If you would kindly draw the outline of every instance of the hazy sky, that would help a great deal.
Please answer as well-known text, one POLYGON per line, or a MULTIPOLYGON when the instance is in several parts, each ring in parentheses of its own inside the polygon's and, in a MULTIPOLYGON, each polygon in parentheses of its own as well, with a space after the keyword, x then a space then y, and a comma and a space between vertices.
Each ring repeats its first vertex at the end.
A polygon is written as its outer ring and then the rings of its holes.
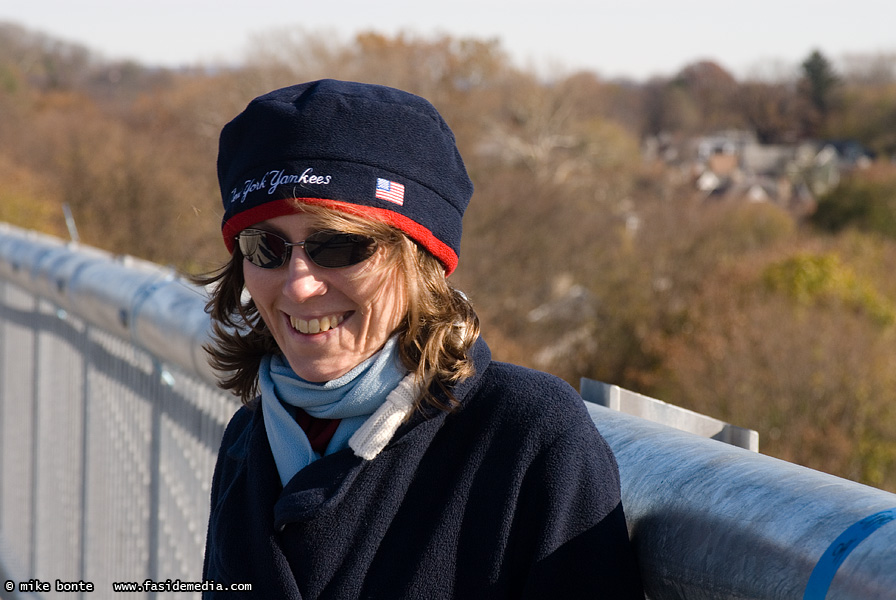
POLYGON ((440 33, 498 40, 521 66, 532 66, 543 72, 556 65, 568 70, 586 68, 606 77, 627 76, 642 79, 654 74, 671 75, 683 66, 698 59, 713 59, 739 76, 761 67, 797 65, 816 48, 835 61, 846 54, 867 53, 896 54, 896 0, 757 0, 732 4, 715 0, 616 0, 609 2, 578 0, 455 0, 438 4, 424 0, 345 0, 339 1, 269 0, 4 0, 0 19, 83 44, 111 59, 132 58, 148 64, 171 66, 241 57, 251 36, 290 27, 329 32, 345 40, 358 31, 371 30, 392 34, 402 31, 423 35, 440 33))

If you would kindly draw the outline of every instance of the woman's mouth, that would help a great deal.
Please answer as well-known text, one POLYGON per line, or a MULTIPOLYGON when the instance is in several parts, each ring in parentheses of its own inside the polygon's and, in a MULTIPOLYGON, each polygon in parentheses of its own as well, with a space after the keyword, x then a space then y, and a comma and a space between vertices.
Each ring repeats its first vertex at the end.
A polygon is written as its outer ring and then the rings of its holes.
POLYGON ((292 328, 304 334, 316 334, 328 331, 340 325, 345 319, 345 314, 337 314, 306 320, 290 316, 289 319, 292 328))

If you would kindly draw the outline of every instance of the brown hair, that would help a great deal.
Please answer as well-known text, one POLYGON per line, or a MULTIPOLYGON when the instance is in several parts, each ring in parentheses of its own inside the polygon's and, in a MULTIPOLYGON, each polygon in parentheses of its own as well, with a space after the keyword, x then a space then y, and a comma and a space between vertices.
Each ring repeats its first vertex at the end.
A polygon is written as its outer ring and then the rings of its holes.
MULTIPOLYGON (((316 227, 366 235, 376 240, 382 256, 376 267, 379 273, 391 274, 382 278, 383 284, 403 285, 408 309, 396 330, 400 359, 423 386, 424 391, 418 402, 444 409, 455 403, 449 387, 475 373, 469 350, 479 335, 479 320, 471 304, 464 294, 452 287, 446 279, 444 268, 438 260, 399 230, 386 224, 326 208, 302 204, 296 209, 315 217, 316 227), (433 392, 440 389, 445 399, 439 399, 433 392)), ((194 278, 195 283, 209 287, 210 297, 206 307, 213 323, 213 342, 206 346, 212 367, 221 373, 220 386, 236 394, 245 404, 258 395, 258 369, 263 356, 281 352, 252 300, 244 295, 243 256, 237 247, 228 263, 216 272, 194 278)))

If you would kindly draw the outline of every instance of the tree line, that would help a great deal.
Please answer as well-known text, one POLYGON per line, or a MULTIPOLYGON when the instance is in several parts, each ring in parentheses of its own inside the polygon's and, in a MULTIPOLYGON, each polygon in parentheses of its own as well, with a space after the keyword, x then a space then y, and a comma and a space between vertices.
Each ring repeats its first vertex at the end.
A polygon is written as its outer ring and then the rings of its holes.
POLYGON ((577 385, 581 376, 612 383, 760 431, 762 452, 896 492, 896 280, 896 168, 896 57, 851 57, 837 67, 819 51, 785 74, 740 80, 711 60, 685 65, 678 73, 641 82, 604 79, 592 71, 568 73, 548 81, 514 65, 497 41, 365 33, 343 43, 293 28, 258 38, 239 65, 170 70, 101 59, 87 49, 6 23, 0 33, 0 219, 66 237, 62 205, 70 207, 84 243, 196 272, 212 270, 226 258, 219 234, 221 211, 215 176, 216 139, 222 126, 255 96, 283 85, 324 77, 382 83, 423 95, 434 103, 452 127, 477 190, 465 221, 460 265, 452 280, 474 300, 495 357, 550 371, 577 385), (644 158, 643 141, 658 134, 692 137, 724 129, 752 130, 761 142, 779 144, 808 139, 855 140, 874 158, 869 167, 850 173, 807 214, 794 214, 778 204, 710 200, 696 191, 692 174, 678 165, 644 158))

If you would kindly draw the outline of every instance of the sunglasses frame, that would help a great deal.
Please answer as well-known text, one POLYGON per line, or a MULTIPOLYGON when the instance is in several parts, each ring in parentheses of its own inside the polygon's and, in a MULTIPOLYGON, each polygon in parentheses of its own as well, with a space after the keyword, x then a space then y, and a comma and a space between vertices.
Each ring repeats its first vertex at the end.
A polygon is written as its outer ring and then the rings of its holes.
POLYGON ((334 269, 345 268, 359 264, 369 259, 375 254, 378 244, 374 238, 362 235, 331 230, 324 230, 316 231, 308 236, 305 240, 297 242, 290 242, 280 234, 265 230, 252 228, 247 228, 235 236, 236 246, 245 259, 255 266, 265 269, 276 269, 288 264, 292 257, 292 248, 301 247, 305 252, 305 256, 309 262, 320 268, 327 269, 334 269), (321 242, 322 244, 333 239, 334 237, 345 236, 358 239, 357 245, 370 245, 370 253, 359 260, 343 265, 328 266, 318 263, 308 250, 306 246, 307 242, 318 243, 314 238, 321 235, 330 236, 321 242), (284 246, 284 251, 278 263, 265 265, 258 264, 250 255, 244 252, 240 238, 244 234, 267 236, 272 236, 282 242, 284 246))

